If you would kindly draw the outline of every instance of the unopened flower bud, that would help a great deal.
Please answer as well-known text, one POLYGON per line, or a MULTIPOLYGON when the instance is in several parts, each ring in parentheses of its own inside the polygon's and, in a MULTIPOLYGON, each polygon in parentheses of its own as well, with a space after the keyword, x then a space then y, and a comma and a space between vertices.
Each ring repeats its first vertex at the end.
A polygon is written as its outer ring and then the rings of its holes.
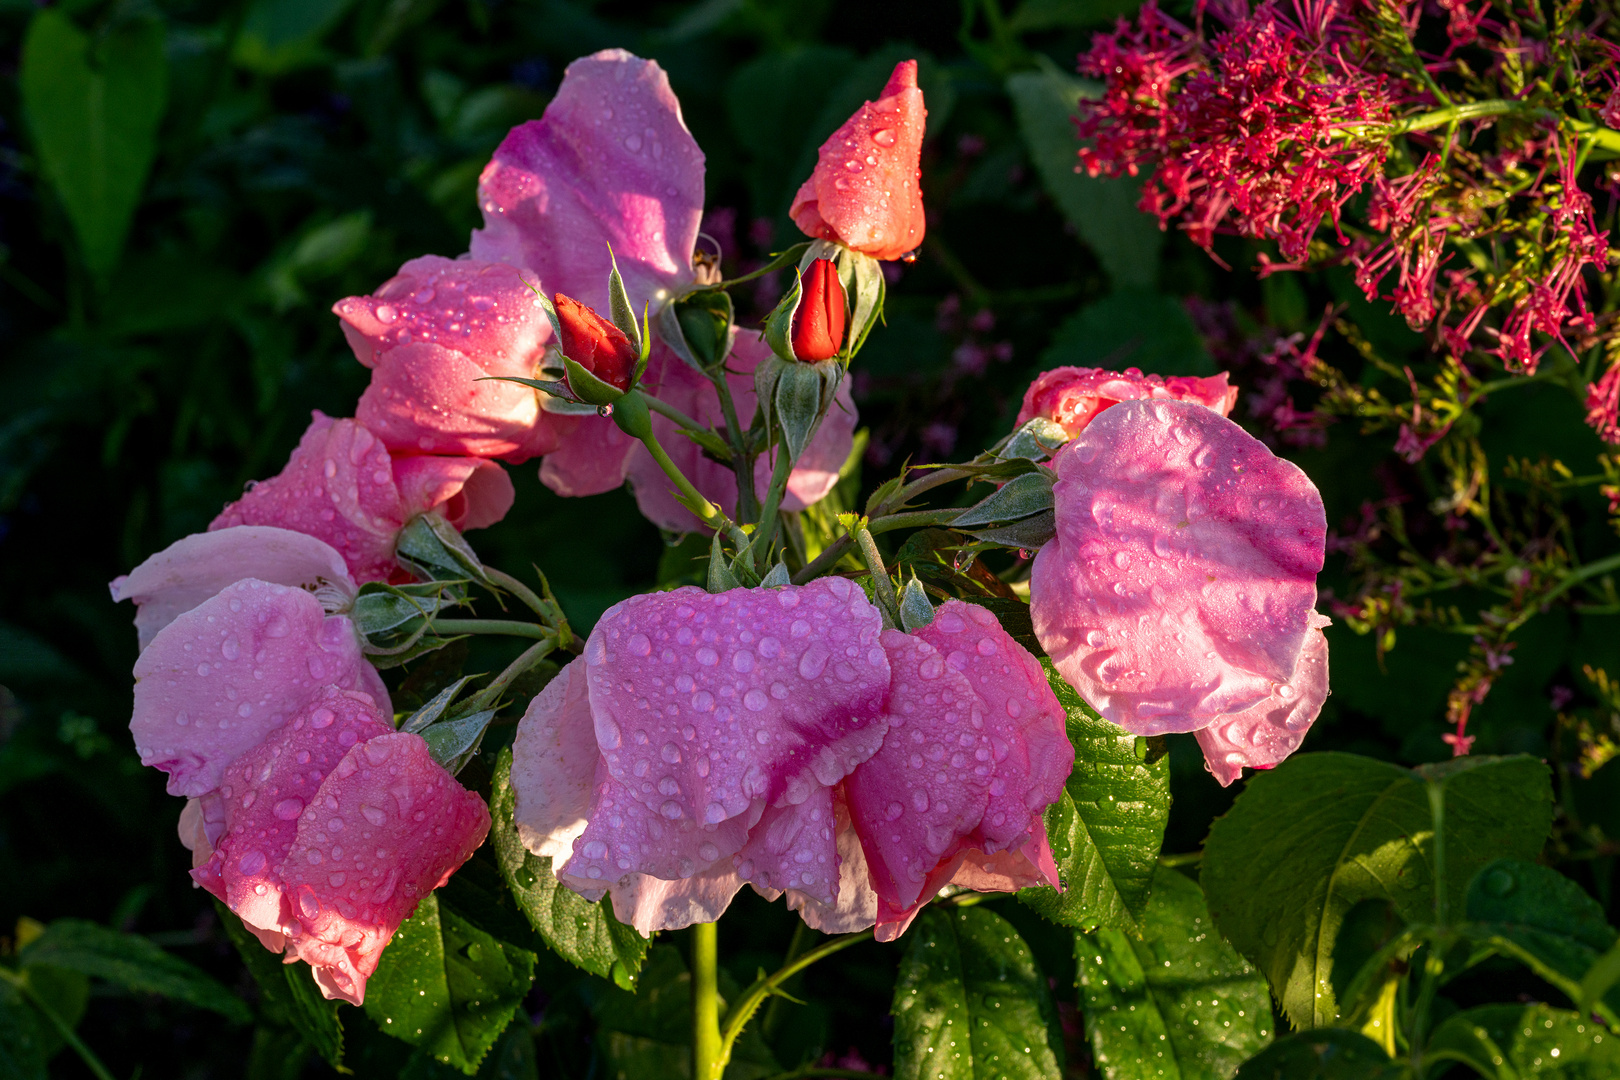
MULTIPOLYGON (((619 328, 586 305, 558 292, 553 298, 561 332, 560 346, 564 355, 603 383, 621 392, 630 390, 640 351, 619 328)), ((573 387, 577 394, 581 388, 573 387)))
POLYGON ((835 264, 829 259, 815 259, 802 278, 802 299, 793 319, 791 343, 796 358, 802 361, 821 361, 835 357, 842 347, 846 328, 846 296, 835 264))

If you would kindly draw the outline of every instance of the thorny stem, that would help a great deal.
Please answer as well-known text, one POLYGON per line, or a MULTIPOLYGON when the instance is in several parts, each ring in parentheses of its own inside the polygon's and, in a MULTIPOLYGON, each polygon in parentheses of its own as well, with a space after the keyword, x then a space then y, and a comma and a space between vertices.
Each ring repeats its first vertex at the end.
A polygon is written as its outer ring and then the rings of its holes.
POLYGON ((746 543, 747 538, 719 507, 703 496, 672 461, 659 443, 656 437, 649 432, 642 442, 657 463, 685 499, 687 507, 706 525, 713 529, 727 533, 739 547, 746 543))
POLYGON ((493 567, 485 566, 484 571, 489 580, 500 587, 512 593, 529 608, 550 624, 560 621, 561 615, 554 605, 549 605, 517 578, 493 567))
POLYGON ((758 526, 750 545, 750 562, 757 570, 761 564, 760 560, 768 555, 778 525, 778 511, 793 464, 785 444, 779 444, 772 476, 760 514, 758 526))
POLYGON ((681 427, 699 431, 708 430, 709 425, 702 424, 677 408, 659 399, 648 393, 643 389, 641 393, 650 409, 663 415, 681 427))
POLYGON ((428 630, 440 636, 450 636, 466 634, 478 634, 523 637, 555 641, 555 631, 539 624, 512 620, 470 619, 442 619, 437 617, 428 619, 428 630))
POLYGON ((518 676, 537 665, 557 647, 556 638, 547 638, 536 642, 515 659, 472 699, 473 711, 491 707, 499 696, 518 676))
POLYGON ((0 967, 0 977, 17 989, 50 1022, 64 1042, 71 1047, 91 1072, 100 1080, 114 1080, 113 1074, 105 1067, 87 1045, 81 1041, 71 1027, 34 990, 25 977, 4 967, 0 967))
POLYGON ((729 1057, 730 1043, 722 1040, 719 1024, 717 976, 717 927, 715 922, 700 923, 692 925, 691 952, 691 977, 693 1036, 692 1041, 692 1075, 695 1080, 720 1080, 729 1057))
POLYGON ((848 530, 859 546, 871 578, 876 596, 888 619, 896 626, 900 625, 898 600, 882 556, 864 519, 860 519, 848 530))
MULTIPOLYGON (((757 980, 727 1012, 720 1034, 719 1054, 712 1077, 718 1078, 728 1062, 736 1039, 767 996, 773 995, 788 978, 807 967, 850 946, 871 939, 873 931, 870 929, 832 938, 821 945, 798 956, 773 974, 757 980)), ((705 1080, 710 1080, 710 1074, 699 1074, 705 1080)))

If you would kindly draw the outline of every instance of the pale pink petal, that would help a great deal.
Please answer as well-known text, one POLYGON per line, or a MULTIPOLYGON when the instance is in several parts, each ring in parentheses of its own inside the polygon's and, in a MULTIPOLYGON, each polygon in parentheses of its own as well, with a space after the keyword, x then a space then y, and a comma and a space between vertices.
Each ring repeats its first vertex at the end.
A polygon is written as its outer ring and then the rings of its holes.
POLYGON ((1037 636, 1065 679, 1107 718, 1140 735, 1197 730, 1225 714, 1241 711, 1269 696, 1275 683, 1288 681, 1305 642, 1325 549, 1325 517, 1320 495, 1301 469, 1277 457, 1235 424, 1201 405, 1172 401, 1132 401, 1108 409, 1054 457, 1057 536, 1036 556, 1031 581, 1031 611, 1037 636))
POLYGON ((406 517, 394 482, 392 462, 386 447, 365 426, 352 420, 334 420, 316 411, 311 424, 280 475, 254 484, 241 499, 227 506, 209 527, 211 531, 242 525, 274 526, 300 532, 326 542, 340 553, 356 581, 386 580, 395 568, 394 543, 406 517))
POLYGON ((839 881, 838 858, 834 836, 836 824, 831 788, 821 787, 799 804, 767 809, 733 860, 739 877, 761 888, 773 890, 793 890, 823 905, 836 904, 839 881))
MULTIPOLYGON (((179 818, 177 830, 181 843, 192 855, 193 870, 206 864, 213 854, 214 846, 224 833, 226 825, 226 811, 219 793, 215 791, 187 799, 179 818)), ((209 888, 218 895, 219 891, 209 888)))
POLYGON ((486 527, 502 520, 515 501, 515 489, 506 471, 494 462, 474 457, 413 456, 393 458, 394 477, 407 517, 435 510, 459 531, 486 527))
POLYGON ((594 780, 600 759, 588 699, 584 663, 577 658, 566 665, 531 702, 519 724, 512 750, 511 783, 515 794, 514 819, 522 842, 536 855, 553 858, 559 867, 570 857, 575 840, 584 831, 594 791, 594 780))
MULTIPOLYGON (((805 892, 792 889, 785 890, 787 908, 799 912, 806 925, 827 934, 851 933, 872 926, 877 919, 878 897, 873 887, 861 841, 849 818, 843 799, 839 796, 834 803, 837 820, 836 846, 838 861, 838 883, 836 903, 828 904, 805 892)), ((767 891, 763 894, 774 900, 774 893, 767 891)))
POLYGON ((1228 386, 1228 374, 1223 372, 1211 377, 1145 375, 1134 367, 1118 373, 1104 369, 1066 366, 1045 371, 1033 381, 1026 391, 1016 422, 1019 427, 1035 417, 1043 417, 1062 426, 1070 437, 1076 436, 1102 411, 1122 401, 1152 399, 1193 401, 1227 417, 1235 403, 1238 388, 1228 386))
POLYGON ((357 590, 340 554, 324 541, 297 531, 269 526, 247 525, 187 536, 148 558, 133 570, 110 583, 114 601, 132 600, 137 606, 135 620, 140 648, 144 650, 155 634, 180 614, 193 608, 232 583, 250 577, 279 584, 313 589, 324 585, 334 587, 342 598, 352 600, 357 590))
POLYGON ((824 578, 802 587, 734 591, 713 595, 692 587, 633 597, 611 608, 596 625, 585 647, 595 734, 610 773, 648 807, 673 821, 685 816, 713 825, 749 811, 760 800, 776 805, 802 803, 818 786, 831 786, 877 750, 883 739, 882 705, 889 685, 889 662, 878 640, 882 618, 857 587, 843 578, 824 578))
POLYGON ((915 633, 945 656, 947 666, 964 674, 982 702, 994 757, 994 772, 989 801, 979 830, 984 850, 993 852, 1020 846, 1041 826, 1044 810, 1059 798, 1074 762, 1074 752, 1066 734, 1065 715, 1037 660, 1005 631, 992 613, 977 605, 951 599, 939 608, 933 621, 915 633))
POLYGON ((349 749, 321 785, 298 819, 296 837, 283 863, 281 874, 290 922, 297 925, 292 949, 314 969, 324 995, 362 1004, 365 985, 389 939, 425 896, 444 883, 484 840, 491 820, 481 798, 464 788, 432 758, 423 739, 414 733, 395 732, 378 736, 349 749))
POLYGON ((372 295, 349 297, 333 305, 359 361, 371 368, 385 361, 390 350, 415 343, 437 344, 470 357, 488 374, 532 377, 551 332, 538 295, 526 282, 538 284, 538 275, 518 265, 428 255, 410 260, 372 295))
POLYGON ((967 676, 947 664, 944 655, 919 637, 888 629, 881 637, 893 674, 888 705, 888 732, 880 751, 850 775, 845 785, 850 815, 862 840, 875 889, 883 906, 905 909, 916 903, 930 873, 980 825, 988 802, 995 766, 983 705, 967 676))
POLYGON ((1270 695, 1242 712, 1225 716, 1195 733, 1209 770, 1224 787, 1240 777, 1243 768, 1271 768, 1297 750, 1321 709, 1329 692, 1328 653, 1325 636, 1316 627, 1328 621, 1316 616, 1290 681, 1275 685, 1270 695))
POLYGON ((193 878, 220 898, 249 926, 286 934, 281 866, 295 839, 301 815, 327 777, 350 748, 369 739, 394 732, 393 725, 368 695, 326 687, 288 722, 266 736, 264 741, 236 759, 226 770, 218 792, 225 815, 225 830, 206 865, 193 871, 193 878))
MULTIPOLYGON (((163 628, 136 661, 132 731, 141 762, 169 773, 168 790, 175 795, 198 796, 217 787, 226 767, 296 713, 325 685, 382 692, 374 671, 361 655, 359 637, 348 617, 326 615, 317 599, 303 590, 249 579, 233 584, 163 628)), ((379 698, 386 710, 386 693, 379 698)))
POLYGON ((704 201, 704 158, 684 123, 664 71, 655 63, 614 48, 574 61, 542 118, 512 129, 481 176, 479 199, 486 227, 473 233, 470 252, 476 258, 525 266, 538 274, 546 293, 562 292, 598 310, 608 311, 609 243, 635 309, 651 302, 654 310, 692 279, 691 259, 704 201))
POLYGON ((635 874, 610 889, 615 918, 645 935, 664 930, 678 930, 697 923, 714 922, 720 918, 743 883, 727 859, 687 879, 665 880, 635 874))
POLYGON ((616 780, 599 764, 587 825, 573 844, 572 856, 557 872, 560 881, 585 894, 639 876, 668 880, 682 879, 703 873, 718 862, 730 869, 732 856, 743 847, 765 804, 757 799, 746 813, 715 823, 698 822, 689 814, 674 815, 649 808, 630 788, 616 780))
POLYGON ((641 449, 641 444, 621 431, 612 419, 596 416, 562 417, 574 423, 554 450, 545 454, 539 473, 542 483, 556 494, 567 497, 583 497, 615 490, 624 484, 633 454, 641 449))
POLYGON ((1027 887, 1044 884, 1060 888, 1058 875, 1047 845, 1044 824, 1040 824, 1038 837, 1029 841, 1022 848, 987 854, 977 847, 959 850, 932 871, 915 901, 904 908, 879 903, 874 938, 881 942, 894 941, 905 932, 922 908, 948 885, 980 892, 1014 892, 1027 887))

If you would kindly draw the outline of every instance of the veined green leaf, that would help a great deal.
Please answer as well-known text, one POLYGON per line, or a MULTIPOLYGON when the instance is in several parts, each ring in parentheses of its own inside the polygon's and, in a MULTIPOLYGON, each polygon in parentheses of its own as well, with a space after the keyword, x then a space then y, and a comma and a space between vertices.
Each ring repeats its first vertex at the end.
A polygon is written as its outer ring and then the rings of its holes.
POLYGON ((1301 1032, 1279 1040, 1247 1062, 1237 1072, 1233 1080, 1410 1080, 1411 1072, 1402 1064, 1392 1062, 1382 1047, 1361 1033, 1343 1028, 1322 1028, 1317 1030, 1301 1032))
POLYGON ((1455 1060, 1466 1064, 1487 1080, 1527 1080, 1540 1077, 1579 1080, 1620 1075, 1620 1037, 1581 1014, 1540 1005, 1503 1004, 1477 1007, 1452 1015, 1437 1027, 1424 1051, 1427 1060, 1455 1060))

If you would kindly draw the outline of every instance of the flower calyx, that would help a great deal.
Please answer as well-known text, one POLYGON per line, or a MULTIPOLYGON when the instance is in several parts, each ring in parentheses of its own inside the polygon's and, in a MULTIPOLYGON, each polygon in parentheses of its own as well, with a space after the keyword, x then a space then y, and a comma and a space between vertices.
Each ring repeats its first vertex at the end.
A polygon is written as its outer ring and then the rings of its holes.
POLYGON ((832 240, 815 240, 806 248, 797 268, 794 283, 765 322, 765 338, 777 356, 787 360, 815 363, 836 358, 846 368, 882 314, 886 285, 879 261, 832 240))

